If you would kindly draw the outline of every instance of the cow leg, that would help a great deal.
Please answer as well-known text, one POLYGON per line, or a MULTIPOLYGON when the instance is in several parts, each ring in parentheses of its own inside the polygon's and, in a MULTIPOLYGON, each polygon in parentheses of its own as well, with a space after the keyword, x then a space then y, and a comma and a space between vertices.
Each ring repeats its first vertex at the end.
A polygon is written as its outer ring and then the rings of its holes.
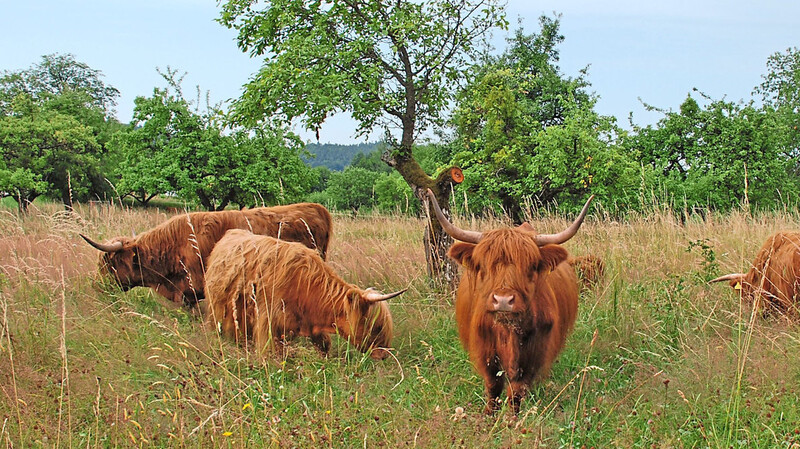
POLYGON ((310 335, 310 338, 312 342, 320 351, 324 356, 327 356, 331 344, 331 340, 330 336, 326 333, 318 333, 310 335))
POLYGON ((501 401, 500 397, 505 383, 505 374, 498 375, 502 370, 500 366, 499 361, 496 356, 489 356, 486 365, 479 369, 484 379, 486 393, 487 403, 485 410, 485 414, 491 414, 500 408, 501 401))
POLYGON ((515 414, 519 413, 522 400, 526 398, 529 392, 529 387, 530 383, 524 381, 514 380, 509 383, 507 394, 513 410, 515 414))

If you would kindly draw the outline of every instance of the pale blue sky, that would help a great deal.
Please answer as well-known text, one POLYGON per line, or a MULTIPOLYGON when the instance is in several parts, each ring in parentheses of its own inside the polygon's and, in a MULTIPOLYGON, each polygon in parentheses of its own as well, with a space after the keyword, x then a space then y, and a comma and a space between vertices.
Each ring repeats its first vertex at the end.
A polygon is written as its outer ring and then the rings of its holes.
MULTIPOLYGON (((510 0, 507 14, 514 30, 519 17, 528 32, 537 31, 539 14, 562 13, 561 29, 567 40, 560 46, 563 73, 574 76, 580 68, 590 65, 588 80, 599 97, 597 112, 617 117, 625 125, 632 110, 636 124, 654 123, 660 115, 646 112, 637 98, 660 108, 676 109, 694 86, 715 98, 749 99, 753 88, 760 83, 768 55, 800 44, 800 0, 665 1, 629 0, 606 1, 576 0, 550 1, 510 0)), ((25 70, 47 53, 69 53, 105 75, 105 81, 122 91, 116 114, 121 121, 130 121, 135 96, 149 96, 155 86, 164 86, 155 69, 170 67, 188 73, 183 86, 188 94, 195 85, 211 92, 212 100, 219 101, 238 96, 242 86, 261 64, 236 49, 233 32, 214 22, 219 9, 215 1, 189 0, 86 0, 70 1, 38 0, 0 0, 0 70, 25 70)), ((320 134, 320 142, 351 143, 355 125, 345 117, 333 117, 320 134)), ((495 38, 498 47, 505 47, 502 33, 495 38)))

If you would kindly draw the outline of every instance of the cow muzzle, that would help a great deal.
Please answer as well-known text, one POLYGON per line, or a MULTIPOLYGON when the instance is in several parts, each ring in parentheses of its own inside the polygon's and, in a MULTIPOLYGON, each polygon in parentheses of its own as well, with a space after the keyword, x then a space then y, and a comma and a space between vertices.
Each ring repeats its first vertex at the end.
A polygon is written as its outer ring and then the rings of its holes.
POLYGON ((518 301, 514 294, 493 294, 489 303, 489 310, 496 312, 513 312, 515 305, 518 301))

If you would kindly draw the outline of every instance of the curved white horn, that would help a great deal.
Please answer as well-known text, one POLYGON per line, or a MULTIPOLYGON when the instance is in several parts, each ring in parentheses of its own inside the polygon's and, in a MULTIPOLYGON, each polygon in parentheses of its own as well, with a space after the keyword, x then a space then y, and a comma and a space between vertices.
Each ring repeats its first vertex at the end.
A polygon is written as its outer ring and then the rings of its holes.
POLYGON ((745 275, 744 273, 731 273, 719 277, 709 281, 709 283, 713 283, 726 281, 735 280, 741 281, 744 279, 745 275))
POLYGON ((534 237, 538 246, 543 246, 547 244, 560 244, 566 242, 575 235, 582 224, 588 211, 589 205, 595 196, 593 195, 588 199, 579 215, 571 225, 566 229, 556 234, 539 234, 534 237))
POLYGON ((408 287, 399 291, 387 294, 383 294, 371 287, 365 290, 363 297, 366 302, 373 303, 384 301, 395 297, 407 291, 408 287))
POLYGON ((436 216, 438 220, 445 232, 455 239, 465 242, 477 244, 483 236, 482 232, 466 230, 459 228, 451 223, 444 215, 440 208, 433 192, 429 189, 427 189, 427 195, 433 207, 436 216))
POLYGON ((79 234, 85 241, 95 248, 101 251, 109 253, 120 251, 123 247, 123 243, 118 241, 111 244, 104 244, 98 243, 89 238, 83 234, 79 234))

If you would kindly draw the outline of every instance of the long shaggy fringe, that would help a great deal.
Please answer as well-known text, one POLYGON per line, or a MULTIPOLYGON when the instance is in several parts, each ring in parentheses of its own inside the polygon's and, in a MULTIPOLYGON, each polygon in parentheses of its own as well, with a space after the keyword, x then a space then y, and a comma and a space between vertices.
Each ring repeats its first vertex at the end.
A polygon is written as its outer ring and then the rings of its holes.
POLYGON ((363 350, 372 345, 387 346, 392 336, 392 319, 386 303, 367 304, 362 300, 363 290, 342 280, 320 257, 316 252, 296 243, 280 241, 266 236, 257 236, 243 230, 231 230, 219 242, 209 258, 209 266, 206 276, 206 291, 208 302, 208 321, 222 333, 242 343, 252 340, 258 349, 269 347, 272 341, 300 335, 313 337, 335 332, 341 334, 363 350))

